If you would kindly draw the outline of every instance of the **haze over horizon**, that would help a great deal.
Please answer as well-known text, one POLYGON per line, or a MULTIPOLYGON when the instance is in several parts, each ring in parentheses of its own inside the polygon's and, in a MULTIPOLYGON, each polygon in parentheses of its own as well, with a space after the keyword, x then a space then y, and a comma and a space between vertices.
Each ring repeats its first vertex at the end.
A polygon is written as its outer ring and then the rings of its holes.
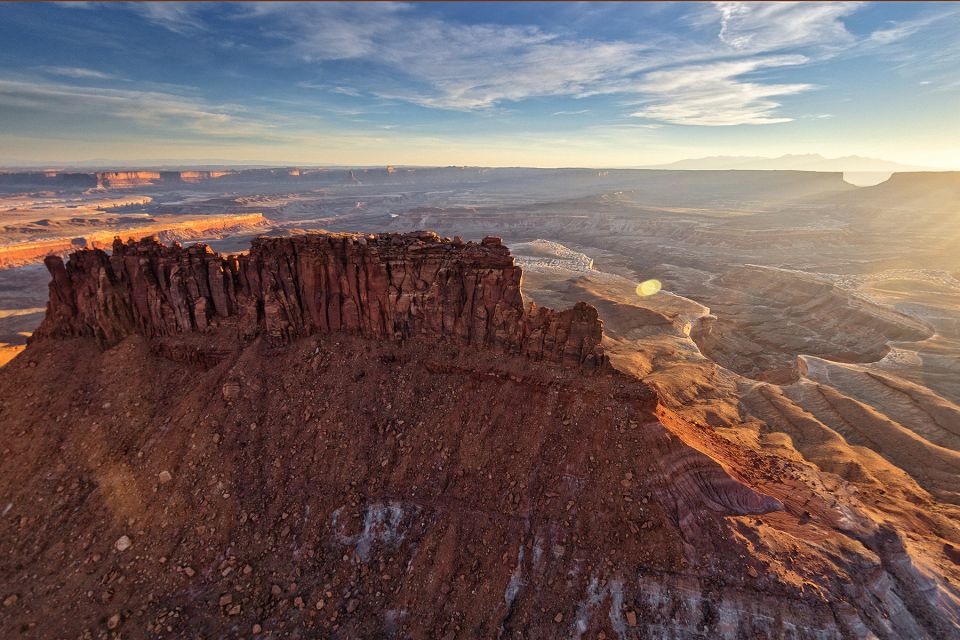
POLYGON ((913 167, 958 169, 960 122, 956 108, 960 91, 960 7, 935 3, 657 3, 632 5, 484 4, 110 4, 108 3, 5 4, 0 9, 0 164, 75 163, 106 157, 117 163, 169 159, 185 163, 216 159, 274 164, 640 167, 713 156, 777 157, 793 153, 876 158, 913 167))

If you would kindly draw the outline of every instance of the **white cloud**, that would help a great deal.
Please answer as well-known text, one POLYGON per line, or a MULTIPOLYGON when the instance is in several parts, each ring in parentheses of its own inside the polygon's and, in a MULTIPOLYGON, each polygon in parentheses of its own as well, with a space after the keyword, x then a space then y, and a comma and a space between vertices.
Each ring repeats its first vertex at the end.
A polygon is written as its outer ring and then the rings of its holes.
POLYGON ((765 68, 799 65, 808 60, 803 55, 765 57, 687 66, 647 73, 635 90, 648 96, 641 103, 644 107, 630 115, 673 124, 709 126, 751 125, 783 123, 792 119, 776 114, 781 104, 771 98, 796 94, 814 88, 808 84, 779 84, 752 82, 740 77, 765 68))
POLYGON ((583 110, 567 111, 557 111, 553 113, 553 116, 579 115, 588 113, 591 111, 588 109, 581 109, 583 110))
POLYGON ((362 95, 361 92, 355 89, 348 87, 337 86, 332 88, 331 91, 335 93, 352 97, 358 97, 362 95))
MULTIPOLYGON (((162 1, 131 2, 69 1, 52 3, 64 8, 88 10, 121 7, 136 13, 152 23, 173 32, 183 35, 190 35, 207 29, 200 15, 203 3, 191 2, 169 1, 162 1)), ((224 41, 225 48, 230 48, 234 43, 224 41)))
POLYGON ((720 3, 713 8, 718 39, 706 44, 608 41, 572 37, 529 26, 467 25, 411 15, 408 4, 310 4, 291 11, 288 5, 264 3, 247 8, 248 14, 268 23, 267 32, 286 41, 296 58, 321 64, 350 59, 377 71, 368 77, 359 70, 355 86, 339 88, 407 102, 430 108, 465 110, 488 110, 503 103, 537 97, 564 96, 579 98, 617 93, 644 105, 634 115, 662 122, 705 125, 772 124, 791 120, 777 112, 781 102, 774 100, 811 89, 804 83, 774 83, 762 78, 744 79, 739 77, 762 69, 808 63, 810 56, 790 55, 772 56, 763 52, 808 47, 821 51, 850 44, 851 37, 842 19, 857 9, 860 3, 720 3))
POLYGON ((352 87, 331 85, 326 83, 310 81, 300 81, 296 85, 301 88, 326 91, 351 97, 361 97, 364 93, 352 87))
POLYGON ((45 113, 82 115, 106 120, 117 118, 168 131, 177 131, 215 137, 270 136, 269 125, 240 115, 245 109, 235 105, 211 105, 200 99, 156 91, 128 90, 86 87, 50 82, 32 82, 0 79, 0 107, 25 109, 45 113))
MULTIPOLYGON (((263 3, 229 6, 234 15, 255 20, 270 45, 265 54, 281 64, 308 62, 323 68, 349 61, 355 75, 326 84, 304 80, 297 85, 352 97, 374 97, 397 100, 429 108, 491 112, 492 108, 537 97, 564 96, 578 98, 616 94, 642 106, 632 115, 667 123, 710 126, 782 123, 792 119, 780 113, 781 99, 812 89, 810 84, 778 82, 756 73, 765 69, 801 65, 828 57, 842 50, 895 42, 917 31, 923 22, 891 24, 859 40, 847 30, 843 20, 863 5, 857 2, 716 2, 697 12, 696 29, 709 31, 709 41, 685 40, 630 42, 580 38, 531 26, 459 23, 425 16, 403 3, 263 3)), ((160 26, 183 34, 204 29, 198 6, 184 3, 143 3, 129 6, 160 26)), ((554 115, 575 115, 578 111, 560 112, 554 115)))
POLYGON ((929 13, 910 20, 889 23, 889 26, 873 31, 867 39, 866 45, 887 45, 905 40, 922 31, 945 20, 954 19, 960 14, 960 9, 955 6, 949 6, 949 8, 929 13))
POLYGON ((184 35, 192 34, 205 29, 205 25, 199 15, 200 4, 184 2, 132 2, 125 5, 149 21, 170 31, 184 35))
POLYGON ((870 40, 879 44, 888 44, 899 41, 912 35, 920 28, 916 25, 912 24, 903 24, 877 30, 871 33, 869 37, 870 40))
POLYGON ((851 44, 856 40, 843 23, 843 19, 853 13, 863 5, 858 2, 714 2, 721 16, 720 40, 735 50, 742 52, 767 52, 791 48, 817 46, 828 48, 841 47, 851 44))
POLYGON ((304 61, 322 62, 351 59, 388 67, 394 70, 393 78, 377 78, 377 85, 366 89, 383 97, 399 99, 427 107, 464 110, 488 108, 502 101, 519 100, 533 96, 586 95, 610 91, 613 85, 652 63, 642 56, 648 47, 630 43, 564 39, 535 27, 455 24, 436 19, 408 16, 406 5, 369 3, 345 5, 321 3, 299 7, 294 13, 285 5, 266 3, 251 8, 251 15, 277 21, 270 33, 287 40, 291 49, 304 61))
POLYGON ((48 66, 44 67, 39 67, 46 73, 59 76, 85 80, 103 80, 116 79, 117 75, 86 68, 62 66, 48 66))
MULTIPOLYGON (((483 51, 446 57, 440 53, 417 60, 405 57, 398 67, 411 71, 416 78, 429 83, 430 90, 405 90, 380 92, 383 97, 402 99, 422 106, 455 109, 478 109, 491 107, 503 101, 516 101, 539 96, 568 96, 583 97, 616 91, 619 84, 644 67, 633 46, 623 43, 604 43, 586 42, 564 43, 536 42, 508 51, 524 38, 502 33, 504 51, 483 51)), ((473 38, 489 43, 495 36, 470 33, 457 36, 460 51, 469 52, 473 38)))

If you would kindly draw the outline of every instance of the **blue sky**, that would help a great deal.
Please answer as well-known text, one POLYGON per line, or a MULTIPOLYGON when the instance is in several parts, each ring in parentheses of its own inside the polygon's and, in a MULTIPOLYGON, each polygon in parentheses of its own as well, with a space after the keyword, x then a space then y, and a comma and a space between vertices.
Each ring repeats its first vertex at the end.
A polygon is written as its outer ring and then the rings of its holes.
POLYGON ((575 166, 637 166, 711 155, 855 154, 926 166, 960 168, 960 3, 519 3, 205 4, 175 3, 108 4, 104 3, 0 3, 0 163, 81 161, 100 157, 123 161, 220 159, 280 163, 575 166))

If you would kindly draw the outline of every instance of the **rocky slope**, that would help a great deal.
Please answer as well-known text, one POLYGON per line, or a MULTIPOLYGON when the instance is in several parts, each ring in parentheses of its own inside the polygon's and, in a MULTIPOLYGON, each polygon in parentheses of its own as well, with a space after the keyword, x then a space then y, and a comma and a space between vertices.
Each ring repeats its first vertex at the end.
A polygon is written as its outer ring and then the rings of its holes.
MULTIPOLYGON (((604 341, 596 309, 585 304, 563 312, 523 307, 520 269, 499 240, 460 244, 428 233, 371 235, 325 234, 257 240, 247 255, 222 257, 203 247, 167 247, 148 241, 77 253, 65 264, 53 258, 48 316, 27 349, 0 371, 0 441, 5 462, 0 481, 0 636, 176 638, 186 637, 623 638, 951 638, 957 634, 960 553, 955 511, 911 484, 895 513, 875 505, 876 488, 830 475, 787 450, 732 437, 664 403, 658 390, 607 364, 602 344, 612 343, 625 361, 626 337, 645 329, 623 308, 611 310, 621 337, 604 341)), ((808 447, 842 447, 796 417, 789 417, 795 439, 808 447)), ((896 472, 879 460, 871 467, 889 488, 896 486, 896 472)))
POLYGON ((728 294, 726 298, 711 308, 711 316, 704 318, 694 326, 691 335, 703 353, 720 364, 743 375, 762 380, 784 382, 797 380, 796 354, 809 354, 842 362, 871 362, 879 360, 889 351, 888 342, 896 340, 917 341, 930 337, 935 331, 926 323, 851 293, 821 278, 794 271, 754 266, 733 267, 711 280, 709 285, 728 294), (772 327, 769 318, 777 318, 778 322, 772 327))

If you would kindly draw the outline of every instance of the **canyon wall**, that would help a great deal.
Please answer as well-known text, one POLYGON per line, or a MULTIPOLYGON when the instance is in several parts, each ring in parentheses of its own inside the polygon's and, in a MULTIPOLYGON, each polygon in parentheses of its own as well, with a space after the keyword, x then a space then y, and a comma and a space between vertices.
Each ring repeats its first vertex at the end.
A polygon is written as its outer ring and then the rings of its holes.
POLYGON ((215 179, 230 175, 231 175, 235 172, 229 171, 181 171, 178 178, 184 182, 193 183, 197 183, 215 179))
POLYGON ((100 188, 124 188, 151 185, 159 183, 171 184, 186 183, 199 183, 234 174, 232 171, 210 171, 187 170, 183 171, 132 171, 96 172, 97 183, 100 188))
POLYGON ((39 262, 47 256, 62 255, 79 248, 100 248, 112 245, 115 237, 141 238, 156 235, 169 240, 180 240, 245 232, 255 232, 257 228, 267 226, 268 220, 260 213, 243 214, 212 215, 195 218, 163 221, 123 228, 114 228, 85 232, 81 235, 73 235, 0 245, 0 269, 21 266, 39 262))
POLYGON ((121 189, 162 184, 173 186, 200 183, 236 174, 234 170, 194 170, 172 171, 139 170, 119 171, 80 171, 66 172, 54 170, 42 171, 0 172, 0 189, 91 189, 121 189))
POLYGON ((98 188, 121 188, 150 185, 160 180, 161 176, 160 172, 150 171, 118 171, 114 172, 96 172, 97 184, 98 188))
POLYGON ((603 366, 602 325, 595 307, 582 303, 563 311, 524 306, 520 290, 521 270, 498 238, 486 238, 480 243, 443 239, 431 232, 371 235, 323 232, 288 238, 257 238, 247 255, 221 256, 200 243, 188 248, 161 245, 154 239, 114 243, 112 257, 97 249, 74 252, 66 264, 56 255, 45 260, 52 277, 47 314, 35 337, 95 336, 103 345, 113 345, 132 333, 152 337, 206 330, 231 318, 244 339, 262 334, 275 342, 288 342, 298 337, 337 331, 393 340, 415 337, 444 338, 459 344, 490 348, 546 361, 590 367, 603 366))

